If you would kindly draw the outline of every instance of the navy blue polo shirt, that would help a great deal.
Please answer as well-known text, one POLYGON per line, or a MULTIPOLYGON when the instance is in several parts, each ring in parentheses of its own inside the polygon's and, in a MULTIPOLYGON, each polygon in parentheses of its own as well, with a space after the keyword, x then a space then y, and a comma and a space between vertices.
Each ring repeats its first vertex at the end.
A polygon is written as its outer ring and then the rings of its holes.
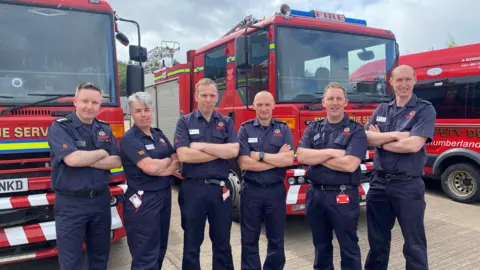
MULTIPOLYGON (((433 142, 434 128, 436 117, 436 111, 431 103, 418 97, 414 94, 405 106, 401 107, 396 107, 396 98, 387 103, 379 104, 375 110, 366 126, 367 129, 370 124, 375 124, 379 126, 381 132, 404 131, 410 132, 410 136, 420 136, 427 137, 426 143, 433 142)), ((395 153, 376 147, 374 159, 374 170, 381 171, 390 174, 399 174, 403 173, 412 176, 423 176, 424 172, 424 166, 427 160, 426 146, 424 145, 420 151, 415 153, 395 153)))
MULTIPOLYGON (((293 151, 293 137, 290 129, 286 123, 282 121, 274 119, 270 122, 269 126, 262 126, 257 118, 246 121, 240 126, 238 138, 240 143, 239 156, 250 156, 250 152, 252 151, 276 154, 284 144, 289 144, 293 151)), ((246 171, 243 177, 245 181, 263 185, 267 185, 282 182, 286 175, 286 168, 274 168, 264 171, 246 171)))
MULTIPOLYGON (((300 147, 314 149, 340 149, 345 150, 345 155, 350 155, 358 157, 363 161, 365 159, 368 146, 366 134, 363 126, 352 120, 345 114, 341 122, 333 124, 329 123, 327 118, 320 121, 315 121, 310 124, 305 131, 298 146, 300 147)), ((357 186, 360 182, 361 171, 360 166, 352 173, 332 170, 320 164, 309 166, 307 173, 308 180, 314 184, 321 185, 334 185, 334 186, 351 184, 357 186)))
POLYGON ((90 125, 82 123, 74 111, 70 114, 63 118, 58 119, 49 126, 48 133, 48 141, 50 149, 51 159, 51 185, 54 190, 63 191, 76 191, 99 190, 106 188, 110 180, 111 175, 110 170, 105 170, 88 167, 69 167, 63 160, 65 156, 78 150, 87 151, 102 149, 106 150, 111 155, 118 155, 118 146, 109 124, 96 119, 90 125))
MULTIPOLYGON (((237 143, 238 141, 233 121, 231 118, 220 114, 214 111, 209 122, 203 117, 198 109, 193 112, 183 116, 178 120, 174 138, 175 138, 174 146, 176 150, 181 147, 189 147, 190 143, 195 142, 200 142, 220 144, 227 143, 237 143)), ((229 160, 218 159, 203 163, 182 163, 182 174, 185 179, 212 179, 227 180, 229 175, 229 160)))
POLYGON ((147 157, 154 159, 163 159, 169 157, 175 152, 170 142, 160 129, 154 128, 150 128, 152 136, 148 136, 135 125, 125 133, 120 142, 120 155, 126 176, 128 186, 136 190, 151 191, 157 191, 171 186, 172 176, 152 176, 145 173, 137 166, 138 162, 147 157))

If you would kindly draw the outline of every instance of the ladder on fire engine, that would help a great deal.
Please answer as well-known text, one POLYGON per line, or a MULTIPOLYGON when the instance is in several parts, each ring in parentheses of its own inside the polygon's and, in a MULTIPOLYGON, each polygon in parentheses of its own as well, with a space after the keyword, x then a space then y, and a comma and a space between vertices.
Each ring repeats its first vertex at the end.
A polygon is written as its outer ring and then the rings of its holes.
POLYGON ((176 41, 162 41, 160 46, 158 46, 148 51, 147 56, 147 60, 144 66, 144 73, 146 74, 151 73, 157 70, 167 68, 173 66, 177 63, 174 58, 174 54, 180 50, 180 44, 176 41), (166 59, 170 59, 170 63, 166 63, 166 59))
POLYGON ((222 36, 223 37, 227 36, 235 32, 239 31, 260 21, 262 21, 254 18, 253 15, 248 15, 241 21, 227 32, 227 33, 222 36))

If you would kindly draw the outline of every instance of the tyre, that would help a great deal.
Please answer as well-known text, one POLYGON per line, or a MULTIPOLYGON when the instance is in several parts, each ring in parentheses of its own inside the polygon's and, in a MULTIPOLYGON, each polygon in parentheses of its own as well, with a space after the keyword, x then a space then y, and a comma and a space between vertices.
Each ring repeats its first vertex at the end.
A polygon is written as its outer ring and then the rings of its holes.
POLYGON ((242 174, 239 166, 236 160, 230 160, 229 163, 229 181, 232 187, 232 193, 231 191, 232 201, 232 220, 236 222, 239 222, 240 218, 240 195, 242 178, 242 174))
POLYGON ((442 188, 448 197, 455 201, 463 203, 472 203, 480 199, 480 169, 472 164, 464 163, 457 164, 450 165, 441 175, 442 188))

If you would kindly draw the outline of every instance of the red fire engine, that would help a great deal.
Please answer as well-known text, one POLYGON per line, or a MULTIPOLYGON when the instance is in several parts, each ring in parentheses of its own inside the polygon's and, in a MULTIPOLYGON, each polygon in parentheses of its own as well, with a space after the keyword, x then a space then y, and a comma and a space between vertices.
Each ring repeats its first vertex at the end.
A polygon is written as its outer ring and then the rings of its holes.
MULTIPOLYGON (((433 103, 437 113, 434 141, 426 146, 428 157, 424 171, 426 177, 440 179, 443 189, 447 196, 456 201, 466 203, 474 202, 480 200, 480 69, 480 43, 467 45, 406 55, 399 58, 399 63, 411 66, 415 69, 418 80, 413 92, 418 96, 433 103)), ((372 76, 372 72, 384 66, 385 61, 380 60, 366 64, 353 73, 351 78, 372 76)))
MULTIPOLYGON (((118 141, 124 133, 124 119, 121 107, 114 34, 117 33, 117 40, 124 45, 128 45, 128 39, 117 30, 116 20, 128 21, 117 16, 106 1, 92 0, 42 0, 20 1, 0 0, 0 190, 0 265, 4 264, 53 256, 57 255, 55 225, 53 206, 55 195, 50 186, 50 157, 47 139, 48 126, 58 117, 63 117, 75 109, 71 100, 78 82, 89 81, 95 83, 104 91, 104 101, 98 118, 109 123, 118 141)), ((123 193, 125 188, 125 177, 122 168, 111 170, 112 175, 110 184, 112 221, 111 243, 126 236, 122 224, 122 206, 117 200, 116 196, 123 193)), ((138 87, 143 78, 140 66, 129 66, 128 83, 130 87, 138 87)), ((145 61, 139 54, 147 54, 145 49, 130 45, 130 51, 133 61, 145 61)))
POLYGON ((416 95, 433 103, 437 113, 434 141, 427 145, 428 159, 424 170, 426 175, 441 180, 442 187, 447 196, 456 201, 468 203, 480 200, 480 69, 480 43, 412 54, 400 57, 400 64, 406 64, 415 68, 418 81, 414 91, 416 95))
MULTIPOLYGON (((156 98, 156 114, 153 125, 158 125, 169 137, 172 141, 176 123, 180 115, 186 114, 196 109, 194 98, 194 84, 206 76, 216 81, 219 92, 218 111, 233 118, 237 129, 244 121, 256 117, 252 107, 253 96, 258 92, 264 90, 270 91, 274 95, 277 105, 274 111, 274 117, 285 121, 292 130, 296 147, 305 129, 311 121, 324 118, 327 114, 320 105, 323 88, 331 81, 341 82, 347 87, 351 103, 346 110, 350 117, 361 123, 366 123, 374 106, 366 103, 363 109, 354 109, 356 104, 386 99, 386 93, 391 92, 388 82, 390 70, 397 64, 398 47, 393 33, 387 30, 367 27, 365 21, 327 12, 291 10, 287 5, 282 5, 281 12, 261 21, 249 16, 218 40, 200 49, 187 51, 187 63, 174 66, 154 73, 154 85, 145 89, 156 98), (375 72, 376 76, 372 79, 350 79, 351 73, 364 64, 379 60, 384 60, 384 65, 375 72)), ((288 215, 304 215, 305 203, 305 192, 308 186, 305 166, 296 162, 294 166, 288 169, 285 181, 288 192, 286 200, 288 215)), ((239 192, 242 175, 236 162, 232 159, 230 179, 233 188, 234 219, 238 220, 239 192)), ((365 154, 368 161, 361 165, 363 171, 368 172, 371 167, 371 150, 365 154)), ((359 187, 362 204, 369 186, 365 178, 363 184, 359 187)))

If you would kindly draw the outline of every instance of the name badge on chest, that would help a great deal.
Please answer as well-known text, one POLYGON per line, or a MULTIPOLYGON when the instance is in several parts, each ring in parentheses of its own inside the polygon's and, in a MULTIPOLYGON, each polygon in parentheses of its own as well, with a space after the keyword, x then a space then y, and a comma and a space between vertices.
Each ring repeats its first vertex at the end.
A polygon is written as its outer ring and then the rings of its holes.
POLYGON ((76 141, 75 144, 77 147, 86 147, 86 141, 76 141))
POLYGON ((248 138, 248 143, 257 143, 258 142, 258 138, 248 138))
POLYGON ((189 134, 191 135, 195 135, 200 134, 199 129, 189 129, 189 134))
POLYGON ((152 144, 148 144, 150 145, 145 145, 145 147, 147 150, 151 150, 155 149, 155 146, 152 144))
POLYGON ((376 121, 379 122, 384 122, 382 123, 386 122, 387 118, 386 120, 386 117, 381 116, 377 116, 376 121))

